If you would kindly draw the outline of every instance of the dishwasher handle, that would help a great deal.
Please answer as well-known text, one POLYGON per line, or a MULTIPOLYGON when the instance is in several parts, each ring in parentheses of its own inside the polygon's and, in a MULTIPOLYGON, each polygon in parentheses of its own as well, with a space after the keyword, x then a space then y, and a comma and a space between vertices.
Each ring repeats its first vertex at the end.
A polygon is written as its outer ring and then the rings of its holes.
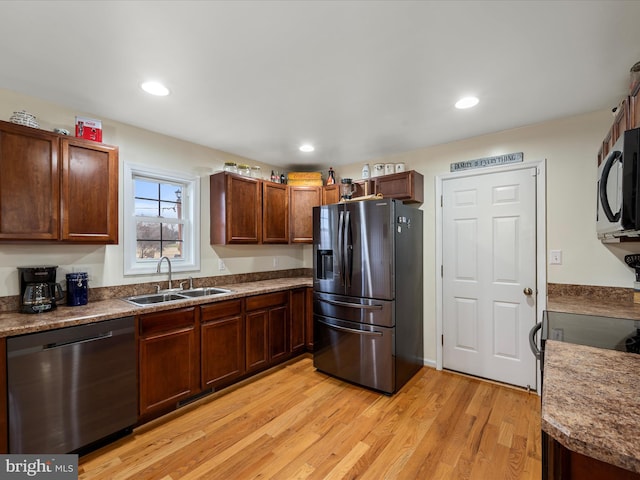
POLYGON ((59 342, 49 343, 42 346, 43 350, 69 346, 78 344, 82 344, 95 341, 109 338, 113 336, 113 331, 108 331, 97 335, 81 339, 74 340, 66 342, 59 342))

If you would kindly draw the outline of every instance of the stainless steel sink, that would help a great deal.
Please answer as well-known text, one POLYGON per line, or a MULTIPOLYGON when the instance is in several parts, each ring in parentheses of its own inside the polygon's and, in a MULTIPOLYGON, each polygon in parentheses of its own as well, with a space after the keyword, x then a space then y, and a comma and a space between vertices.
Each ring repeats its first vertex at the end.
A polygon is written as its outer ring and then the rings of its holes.
POLYGON ((218 295, 229 293, 232 291, 231 290, 213 287, 203 287, 186 290, 181 290, 177 292, 172 292, 148 294, 134 296, 125 298, 126 301, 141 306, 168 302, 182 300, 186 300, 190 298, 202 297, 218 295))
POLYGON ((159 293, 157 294, 140 295, 126 298, 126 300, 132 303, 139 305, 146 305, 166 302, 178 300, 183 300, 187 298, 179 294, 173 293, 159 293))
POLYGON ((216 295, 223 294, 232 292, 231 290, 213 287, 204 287, 202 288, 196 288, 179 292, 179 294, 189 297, 198 297, 216 295))

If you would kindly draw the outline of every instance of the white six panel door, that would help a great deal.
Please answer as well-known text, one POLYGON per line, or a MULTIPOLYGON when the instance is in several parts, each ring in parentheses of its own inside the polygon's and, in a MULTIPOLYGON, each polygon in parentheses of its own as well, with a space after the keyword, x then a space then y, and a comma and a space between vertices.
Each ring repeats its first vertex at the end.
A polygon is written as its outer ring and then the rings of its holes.
POLYGON ((536 168, 515 170, 443 180, 443 364, 444 368, 524 387, 536 385, 536 361, 528 346, 528 332, 536 321, 535 290, 536 286, 536 168))

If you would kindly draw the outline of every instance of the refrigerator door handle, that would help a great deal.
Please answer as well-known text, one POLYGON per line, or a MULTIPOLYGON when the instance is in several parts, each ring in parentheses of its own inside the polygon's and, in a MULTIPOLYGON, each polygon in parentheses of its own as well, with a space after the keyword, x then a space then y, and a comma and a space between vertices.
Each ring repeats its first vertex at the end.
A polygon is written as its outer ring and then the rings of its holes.
POLYGON ((365 331, 334 325, 326 322, 322 320, 318 319, 317 321, 330 328, 335 330, 342 331, 348 333, 354 333, 359 335, 380 337, 383 336, 383 332, 374 331, 368 332, 370 331, 365 331))
POLYGON ((342 287, 345 283, 344 278, 345 274, 344 267, 345 269, 344 254, 343 248, 344 228, 344 212, 340 210, 339 214, 338 233, 338 240, 337 238, 338 250, 339 276, 342 287))
POLYGON ((352 254, 353 246, 350 240, 351 236, 350 211, 346 211, 346 217, 345 224, 343 232, 344 246, 345 258, 345 280, 347 287, 351 287, 352 267, 352 254))
POLYGON ((331 300, 324 299, 320 299, 321 302, 327 303, 332 305, 341 306, 356 308, 366 310, 382 310, 383 306, 378 304, 370 305, 361 304, 331 300))

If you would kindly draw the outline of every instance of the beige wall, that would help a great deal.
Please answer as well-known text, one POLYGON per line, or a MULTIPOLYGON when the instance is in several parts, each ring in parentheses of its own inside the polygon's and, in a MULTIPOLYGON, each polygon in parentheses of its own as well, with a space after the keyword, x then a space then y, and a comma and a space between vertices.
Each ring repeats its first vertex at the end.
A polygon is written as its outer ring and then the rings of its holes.
MULTIPOLYGON (((524 161, 547 160, 547 249, 562 249, 563 265, 547 266, 548 282, 627 287, 633 287, 633 272, 624 264, 623 255, 640 251, 640 246, 625 244, 622 248, 603 244, 597 240, 595 232, 595 214, 596 152, 613 119, 607 110, 543 123, 371 160, 370 164, 381 162, 405 162, 407 167, 421 172, 425 178, 424 224, 425 332, 425 358, 435 361, 435 219, 434 180, 436 176, 448 172, 450 163, 512 152, 524 152, 524 161)), ((199 146, 104 119, 104 142, 119 145, 121 165, 124 161, 187 170, 202 177, 202 270, 194 277, 273 270, 273 257, 278 256, 279 269, 312 267, 312 250, 310 246, 210 246, 208 239, 208 174, 219 169, 224 161, 239 158, 223 152, 199 146), (217 258, 222 258, 228 267, 226 272, 217 271, 217 258)), ((123 277, 122 246, 0 245, 0 296, 17 294, 17 265, 59 264, 59 280, 69 271, 89 271, 91 287, 154 281, 165 276, 123 277)), ((51 129, 55 126, 72 129, 75 114, 93 115, 76 111, 0 89, 0 119, 8 119, 14 110, 26 109, 37 116, 42 128, 51 129)), ((338 177, 360 178, 362 163, 337 168, 338 177)), ((262 165, 263 169, 270 171, 271 167, 262 165)))
MULTIPOLYGON (((104 143, 119 145, 120 173, 120 184, 119 215, 122 216, 122 206, 123 162, 129 162, 188 172, 201 176, 201 271, 174 275, 178 280, 190 276, 201 277, 305 267, 304 246, 210 246, 209 241, 209 190, 208 175, 220 169, 225 161, 234 161, 262 166, 263 173, 272 167, 257 162, 102 118, 104 143), (227 266, 225 271, 218 271, 218 258, 222 258, 227 266), (278 268, 272 267, 276 256, 278 268)), ((16 267, 28 265, 58 265, 58 281, 64 280, 65 274, 74 271, 89 271, 89 287, 97 287, 157 281, 166 279, 166 275, 123 276, 122 225, 119 230, 119 244, 106 246, 36 245, 0 245, 0 296, 18 295, 18 277, 16 267)), ((41 128, 51 130, 55 127, 61 127, 73 132, 76 114, 99 119, 88 112, 78 112, 34 98, 0 89, 0 119, 7 121, 14 111, 25 109, 36 116, 41 128)))
MULTIPOLYGON (((613 120, 608 110, 548 122, 372 160, 368 163, 405 162, 407 169, 415 169, 423 174, 425 182, 424 220, 425 340, 425 358, 435 360, 435 274, 435 209, 434 188, 436 176, 448 172, 451 163, 513 152, 524 152, 524 161, 547 160, 547 252, 552 249, 562 249, 563 265, 547 265, 547 282, 606 286, 633 287, 634 276, 623 260, 624 254, 640 252, 640 244, 623 244, 623 248, 602 244, 597 238, 595 230, 596 190, 596 155, 599 145, 613 120)), ((339 177, 361 178, 362 163, 338 170, 339 177)))

